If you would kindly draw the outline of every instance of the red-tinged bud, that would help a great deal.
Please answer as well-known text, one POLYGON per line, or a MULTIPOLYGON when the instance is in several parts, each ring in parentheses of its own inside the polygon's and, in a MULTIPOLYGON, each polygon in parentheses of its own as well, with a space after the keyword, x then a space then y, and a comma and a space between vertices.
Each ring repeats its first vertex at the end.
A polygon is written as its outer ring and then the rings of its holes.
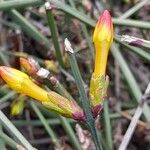
POLYGON ((111 16, 108 10, 105 10, 101 16, 100 16, 96 25, 93 37, 93 41, 94 43, 98 43, 106 40, 107 42, 111 44, 113 39, 113 26, 111 16))
POLYGON ((51 90, 48 94, 48 97, 51 103, 54 103, 52 104, 56 107, 51 108, 53 107, 49 107, 49 103, 48 101, 46 102, 42 102, 42 104, 46 107, 54 110, 55 111, 59 112, 65 116, 65 117, 69 117, 79 121, 85 121, 85 116, 82 109, 80 107, 74 100, 69 100, 66 98, 52 91, 51 90))
POLYGON ((106 78, 103 76, 96 77, 93 73, 90 83, 90 97, 92 109, 93 117, 95 118, 99 113, 101 111, 103 107, 103 101, 106 99, 107 95, 107 90, 109 82, 108 76, 106 76, 106 78))
MULTIPOLYGON (((0 75, 5 82, 6 82, 8 86, 14 90, 19 93, 24 94, 33 98, 40 102, 41 104, 49 109, 54 111, 64 116, 78 120, 83 121, 84 121, 84 116, 83 111, 80 107, 76 102, 72 100, 68 100, 68 99, 52 91, 48 92, 35 84, 29 77, 28 75, 20 71, 13 68, 8 67, 4 66, 0 66, 0 75)), ((20 103, 14 107, 13 113, 17 113, 18 110, 19 112, 19 108, 17 107, 22 107, 22 103, 20 103)))
POLYGON ((112 43, 113 39, 113 26, 111 16, 108 10, 105 10, 101 16, 100 16, 95 28, 93 36, 93 40, 95 47, 96 51, 95 66, 94 72, 96 76, 105 75, 106 69, 107 60, 109 49, 112 43))

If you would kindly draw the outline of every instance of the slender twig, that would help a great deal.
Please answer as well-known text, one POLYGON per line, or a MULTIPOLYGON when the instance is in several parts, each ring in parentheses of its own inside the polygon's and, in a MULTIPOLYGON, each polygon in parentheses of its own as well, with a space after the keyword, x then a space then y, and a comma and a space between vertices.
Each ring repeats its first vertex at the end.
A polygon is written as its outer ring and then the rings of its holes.
POLYGON ((55 77, 51 77, 51 81, 52 83, 53 81, 52 80, 55 80, 56 81, 54 85, 53 84, 53 89, 63 96, 70 100, 74 100, 72 96, 70 94, 64 87, 55 77))
MULTIPOLYGON (((27 125, 27 129, 29 134, 29 139, 33 140, 34 138, 33 127, 31 125, 27 125)), ((25 111, 25 119, 29 122, 32 120, 30 114, 30 112, 27 108, 25 111)))
POLYGON ((14 97, 16 94, 16 92, 12 91, 10 92, 1 98, 0 99, 0 104, 3 103, 9 99, 14 97))
MULTIPOLYGON (((61 2, 62 1, 54 0, 50 0, 48 1, 55 5, 60 9, 66 13, 67 13, 78 19, 82 22, 89 25, 94 27, 96 23, 95 21, 86 15, 81 12, 77 11, 79 10, 73 9, 68 5, 61 2)), ((127 19, 122 19, 120 22, 120 19, 114 18, 113 21, 114 24, 119 25, 131 26, 141 28, 150 29, 150 23, 142 21, 131 20, 127 19)))
POLYGON ((78 140, 70 124, 67 119, 59 115, 60 120, 62 124, 62 125, 64 128, 69 137, 69 138, 76 150, 81 150, 81 148, 78 140))
POLYGON ((134 27, 144 29, 150 29, 150 23, 148 22, 136 20, 130 19, 123 19, 121 20, 117 18, 113 18, 113 23, 118 26, 119 26, 134 27))
POLYGON ((4 56, 4 54, 0 52, 0 61, 1 59, 4 63, 5 64, 8 66, 10 66, 8 62, 8 58, 4 56))
POLYGON ((134 132, 137 125, 139 119, 142 114, 144 104, 145 100, 146 102, 150 96, 150 83, 149 83, 145 92, 143 96, 142 96, 139 104, 131 121, 129 126, 126 132, 120 145, 119 150, 126 150, 131 138, 132 138, 132 136, 134 132))
MULTIPOLYGON (((70 14, 71 15, 79 20, 84 23, 93 27, 94 27, 96 23, 95 20, 92 19, 83 13, 78 11, 78 10, 73 9, 68 5, 60 1, 56 0, 47 0, 50 2, 60 9, 66 13, 70 14)), ((14 2, 10 2, 6 1, 2 2, 1 1, 0 10, 9 10, 11 8, 20 8, 24 7, 31 6, 32 3, 34 7, 37 3, 38 6, 44 3, 44 0, 43 2, 40 0, 33 0, 25 2, 24 0, 19 0, 19 4, 17 0, 14 0, 14 2)), ((113 22, 116 25, 127 26, 141 28, 146 29, 150 29, 150 23, 148 22, 134 20, 128 19, 122 19, 120 22, 120 19, 114 17, 113 22)), ((132 15, 131 12, 130 15, 132 15)), ((133 11, 132 13, 134 13, 133 11)), ((129 15, 128 16, 129 18, 129 15)))
POLYGON ((12 134, 13 132, 13 135, 19 140, 17 141, 21 141, 19 142, 23 144, 22 145, 26 148, 31 150, 35 150, 32 146, 25 138, 19 131, 11 122, 0 109, 0 120, 2 123, 4 128, 5 128, 11 131, 12 134))
POLYGON ((44 126, 47 132, 52 139, 52 142, 55 144, 56 148, 60 148, 61 146, 55 133, 51 127, 52 126, 49 126, 46 120, 43 115, 39 109, 33 101, 30 101, 30 104, 33 110, 35 111, 36 115, 37 115, 44 126))
POLYGON ((104 110, 103 108, 104 114, 104 120, 105 128, 104 126, 106 137, 106 141, 108 145, 109 149, 109 150, 113 150, 113 146, 112 135, 111 124, 110 117, 109 113, 108 100, 105 100, 104 103, 104 110))
MULTIPOLYGON (((65 118, 60 115, 59 116, 59 117, 62 123, 62 125, 66 131, 70 138, 72 142, 72 143, 77 150, 80 150, 80 146, 79 142, 72 129, 67 119, 65 118)), ((50 82, 52 83, 53 82, 54 84, 53 83, 53 87, 55 90, 56 91, 63 96, 70 100, 74 100, 72 97, 64 87, 56 78, 52 77, 50 82), (56 81, 56 82, 51 81, 53 80, 52 79, 56 81)))
MULTIPOLYGON (((53 89, 63 96, 70 100, 75 100, 72 97, 67 91, 61 83, 53 76, 51 76, 50 72, 48 70, 41 68, 37 73, 38 77, 45 79, 47 81, 46 84, 49 88, 49 84, 51 84, 50 87, 51 85, 53 89), (41 74, 38 73, 42 70, 43 73, 41 74)), ((71 126, 66 118, 65 118, 60 115, 58 115, 58 116, 61 121, 62 125, 70 138, 70 140, 74 146, 77 150, 80 150, 80 145, 78 140, 74 133, 74 132, 71 126)))
POLYGON ((120 42, 124 42, 130 45, 138 47, 140 46, 141 47, 150 49, 150 41, 146 40, 136 37, 128 35, 117 35, 117 37, 122 41, 120 42))
POLYGON ((15 30, 20 30, 20 28, 16 23, 12 23, 12 22, 1 19, 0 18, 0 23, 5 26, 11 28, 15 30))
POLYGON ((0 132, 0 138, 2 138, 6 143, 7 144, 12 148, 16 150, 17 149, 17 145, 19 145, 12 139, 4 133, 1 131, 0 132))
POLYGON ((47 19, 50 31, 51 31, 51 34, 55 49, 56 55, 56 57, 61 67, 64 67, 64 65, 62 57, 61 50, 59 45, 58 36, 58 32, 57 27, 55 22, 54 17, 52 13, 52 9, 50 4, 51 3, 47 2, 46 1, 45 6, 47 17, 47 19))
MULTIPOLYGON (((73 9, 69 6, 57 0, 49 0, 52 4, 56 5, 58 8, 67 13, 73 16, 86 24, 87 24, 94 27, 96 23, 94 20, 90 18, 86 15, 82 13, 77 10, 73 9)), ((132 20, 126 19, 122 19, 120 22, 120 19, 114 18, 113 21, 114 24, 119 25, 131 26, 136 27, 148 29, 150 28, 150 23, 141 21, 132 20)))
POLYGON ((72 71, 77 85, 77 87, 79 91, 81 98, 82 106, 86 116, 86 122, 90 130, 97 150, 102 149, 100 143, 99 139, 98 138, 95 126, 95 122, 93 117, 92 114, 90 106, 90 102, 87 96, 87 94, 85 90, 83 85, 83 81, 81 75, 79 71, 78 65, 76 60, 74 51, 71 46, 70 41, 69 43, 68 39, 65 39, 65 48, 66 50, 69 54, 69 59, 72 71))
POLYGON ((16 0, 12 0, 8 2, 9 1, 6 1, 0 2, 1 3, 0 6, 0 11, 5 10, 10 10, 10 8, 16 9, 15 8, 17 9, 18 8, 24 8, 30 6, 39 6, 45 3, 43 2, 45 1, 39 0, 18 0, 20 1, 16 0))
MULTIPOLYGON (((129 120, 132 120, 132 116, 128 113, 129 112, 123 111, 118 112, 121 113, 119 114, 129 120)), ((139 120, 137 123, 137 125, 139 125, 145 128, 145 129, 149 129, 148 123, 142 122, 144 121, 139 120)))
MULTIPOLYGON (((25 120, 12 120, 12 123, 16 126, 18 127, 30 125, 33 126, 41 126, 42 125, 41 120, 40 122, 37 118, 37 120, 31 120, 30 122, 25 120)), ((61 121, 57 118, 53 118, 55 119, 46 119, 46 121, 48 124, 49 125, 54 126, 62 124, 61 123, 61 121)), ((69 123, 73 123, 71 124, 75 123, 75 121, 70 119, 67 119, 69 123)))
MULTIPOLYGON (((1 135, 0 137, 0 149, 5 149, 5 145, 6 145, 4 138, 1 138, 1 135)), ((1 123, 0 125, 0 136, 2 132, 3 134, 3 128, 1 123)))
MULTIPOLYGON (((94 58, 94 49, 89 35, 86 25, 83 23, 81 23, 81 28, 83 32, 87 42, 88 46, 90 50, 90 57, 93 62, 94 58)), ((70 5, 75 9, 76 9, 76 6, 73 0, 69 0, 70 5)), ((80 8, 80 11, 83 12, 82 8, 80 8)))
POLYGON ((130 50, 136 53, 140 56, 144 58, 146 60, 150 61, 150 53, 147 52, 140 48, 131 46, 122 42, 117 38, 115 38, 115 41, 120 44, 124 46, 127 50, 130 50))
MULTIPOLYGON (((114 57, 118 62, 120 66, 122 73, 123 71, 124 77, 125 77, 128 84, 138 104, 139 101, 139 97, 140 98, 142 94, 140 89, 130 69, 129 68, 129 67, 123 56, 115 44, 113 44, 111 50, 112 53, 114 57)), ((144 106, 143 113, 147 121, 150 122, 150 110, 146 102, 145 102, 144 106)))
MULTIPOLYGON (((36 105, 35 103, 31 101, 30 104, 33 109, 41 121, 47 132, 49 134, 52 139, 52 140, 56 146, 56 148, 60 148, 61 147, 59 142, 55 134, 55 133, 51 128, 46 121, 46 120, 40 110, 36 105)), ((11 92, 6 95, 4 95, 6 96, 2 98, 1 101, 3 101, 3 102, 7 100, 11 97, 15 95, 16 93, 13 91, 11 92)), ((18 136, 17 132, 15 136, 18 136)), ((11 125, 10 128, 12 128, 11 125)), ((13 126, 14 128, 16 127, 14 126, 13 126)), ((5 62, 4 63, 6 66, 5 62)), ((8 121, 10 122, 9 119, 8 121)), ((15 135, 15 130, 14 133, 15 135)), ((25 144, 27 144, 26 142, 25 144)), ((9 126, 9 123, 8 124, 9 126)))
POLYGON ((147 5, 145 4, 149 2, 149 0, 144 0, 138 3, 128 10, 121 16, 120 15, 119 19, 123 19, 127 18, 131 16, 141 8, 145 5, 147 5))
POLYGON ((49 51, 48 50, 50 49, 50 45, 48 39, 37 30, 36 27, 35 27, 24 17, 17 11, 13 9, 13 10, 10 11, 10 13, 12 17, 15 21, 16 22, 17 22, 22 30, 34 39, 39 43, 45 47, 45 50, 49 51))

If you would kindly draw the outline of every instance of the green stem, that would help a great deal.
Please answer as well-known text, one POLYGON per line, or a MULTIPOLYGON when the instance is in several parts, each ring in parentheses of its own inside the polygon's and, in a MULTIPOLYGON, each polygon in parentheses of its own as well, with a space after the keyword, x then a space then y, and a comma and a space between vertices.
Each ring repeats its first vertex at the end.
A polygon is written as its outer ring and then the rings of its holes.
MULTIPOLYGON (((70 140, 76 149, 79 150, 81 149, 79 142, 76 136, 75 135, 73 130, 67 119, 63 117, 60 115, 58 116, 61 121, 62 125, 64 128, 70 139, 70 140)), ((70 100, 74 100, 72 97, 60 82, 54 77, 53 76, 53 81, 51 78, 47 78, 48 81, 47 86, 49 82, 50 83, 52 84, 52 88, 60 94, 70 100)))
POLYGON ((20 30, 20 28, 16 23, 12 23, 12 22, 1 19, 0 18, 0 23, 5 26, 10 28, 14 30, 20 30))
POLYGON ((1 131, 0 132, 0 138, 2 138, 5 142, 7 144, 12 148, 16 150, 17 150, 17 146, 18 144, 12 139, 11 138, 1 131))
MULTIPOLYGON (((68 5, 60 1, 56 0, 47 0, 50 2, 66 13, 67 13, 76 18, 84 23, 93 27, 95 26, 96 22, 96 21, 92 19, 83 13, 75 9, 73 9, 68 5)), ((19 0, 19 2, 18 4, 18 0, 12 0, 15 2, 9 1, 10 2, 6 1, 2 2, 1 1, 0 10, 9 10, 11 8, 20 8, 30 6, 33 4, 33 6, 37 5, 39 6, 44 3, 42 0, 29 0, 25 1, 23 0, 19 0)), ((119 18, 115 18, 114 17, 113 22, 115 25, 127 26, 141 28, 146 29, 150 29, 150 24, 149 22, 139 21, 128 19, 121 19, 121 22, 119 18)), ((130 13, 131 16, 135 11, 132 11, 132 14, 130 13)), ((130 16, 128 15, 127 15, 128 17, 130 16)))
MULTIPOLYGON (((10 66, 9 64, 8 57, 5 57, 3 53, 1 51, 0 54, 0 60, 2 60, 2 61, 5 65, 10 66)), ((1 63, 1 65, 2 65, 2 64, 1 63)))
MULTIPOLYGON (((1 138, 1 136, 0 137, 0 149, 3 149, 1 150, 5 149, 5 142, 4 138, 1 138)), ((3 133, 2 124, 0 124, 0 134, 1 135, 1 133, 3 133)))
MULTIPOLYGON (((71 127, 71 126, 66 118, 63 117, 59 115, 59 117, 65 130, 70 138, 72 142, 72 143, 77 150, 80 150, 81 148, 78 140, 74 133, 74 132, 71 127)), ((55 90, 56 91, 63 96, 70 100, 74 100, 70 94, 68 92, 63 86, 63 85, 60 84, 58 80, 57 82, 53 87, 55 90)))
POLYGON ((11 98, 13 98, 16 94, 16 92, 12 91, 6 94, 6 95, 1 98, 0 99, 0 104, 6 101, 11 98))
MULTIPOLYGON (((11 16, 13 17, 14 21, 18 23, 23 31, 25 31, 26 35, 27 34, 34 39, 39 43, 44 46, 47 51, 50 49, 50 45, 48 39, 39 32, 36 28, 37 27, 35 27, 25 18, 17 11, 13 9, 12 11, 11 9, 11 16)), ((41 53, 44 55, 42 51, 41 53)))
POLYGON ((33 101, 30 101, 30 104, 33 110, 35 111, 36 115, 37 115, 44 126, 47 132, 52 139, 52 142, 57 146, 55 147, 59 149, 61 146, 58 140, 57 141, 57 137, 53 130, 49 125, 44 117, 39 109, 33 101))
MULTIPOLYGON (((94 49, 92 44, 91 39, 88 32, 86 25, 83 23, 81 23, 81 28, 84 34, 86 40, 89 48, 90 50, 90 57, 93 62, 94 59, 94 49)), ((77 11, 76 6, 73 0, 69 0, 70 5, 75 9, 76 9, 77 11)), ((80 8, 80 11, 83 12, 82 8, 80 8)))
POLYGON ((58 37, 58 32, 57 27, 55 22, 54 17, 52 13, 52 9, 49 2, 48 2, 44 4, 46 5, 45 6, 47 17, 47 19, 50 31, 51 31, 51 34, 55 49, 56 55, 56 57, 61 67, 64 67, 62 56, 61 51, 59 44, 58 37))
POLYGON ((2 123, 4 128, 8 129, 8 130, 12 132, 10 133, 14 133, 13 134, 18 140, 19 141, 20 141, 22 145, 26 148, 30 150, 34 150, 34 148, 32 146, 25 138, 19 131, 11 122, 0 109, 0 120, 2 123))
POLYGON ((128 10, 120 17, 119 18, 119 19, 123 19, 127 18, 131 16, 137 11, 145 5, 147 5, 145 4, 149 2, 149 0, 144 0, 138 3, 134 6, 128 10))
POLYGON ((90 106, 90 101, 89 101, 85 90, 83 85, 83 81, 80 73, 79 70, 75 56, 74 52, 72 52, 69 50, 67 44, 66 46, 66 50, 68 50, 69 56, 69 60, 73 74, 77 85, 77 87, 79 91, 81 98, 82 106, 86 116, 86 122, 91 132, 96 148, 98 150, 102 149, 99 141, 95 126, 95 121, 92 115, 91 109, 90 106))
POLYGON ((103 137, 101 132, 98 132, 98 136, 99 136, 101 142, 104 149, 105 150, 109 150, 108 145, 104 137, 103 137))
POLYGON ((115 41, 120 44, 127 48, 128 49, 129 49, 136 53, 140 56, 149 61, 150 61, 150 53, 147 52, 137 47, 134 47, 129 45, 122 42, 117 38, 115 38, 115 41))
POLYGON ((63 96, 70 100, 74 100, 72 96, 70 94, 60 82, 55 78, 56 82, 54 86, 53 84, 53 89, 63 96))
POLYGON ((0 11, 9 10, 12 8, 14 9, 17 8, 15 9, 19 8, 23 8, 31 6, 39 6, 43 4, 44 2, 41 0, 18 0, 20 1, 16 0, 9 0, 11 1, 6 1, 0 2, 0 11))
MULTIPOLYGON (((117 60, 124 75, 124 77, 125 77, 128 84, 137 102, 139 103, 139 100, 142 95, 142 93, 132 73, 128 66, 126 61, 125 60, 123 56, 115 44, 113 44, 111 51, 113 55, 113 57, 117 60)), ((150 122, 150 110, 147 103, 145 102, 143 109, 143 113, 147 121, 150 122)))
POLYGON ((69 138, 74 146, 76 150, 81 150, 81 148, 78 140, 75 134, 74 133, 73 129, 72 128, 67 119, 63 117, 60 115, 59 116, 59 117, 61 121, 62 125, 64 128, 69 137, 69 138))
MULTIPOLYGON (((70 100, 73 100, 72 96, 69 94, 62 84, 60 84, 58 80, 56 80, 58 79, 52 76, 50 76, 50 72, 49 71, 49 76, 45 77, 44 78, 46 82, 45 84, 48 86, 47 88, 49 91, 48 87, 50 86, 52 88, 60 94, 70 100)), ((68 119, 64 118, 60 115, 58 115, 59 119, 60 119, 63 126, 65 130, 70 138, 70 140, 74 147, 78 150, 82 149, 80 147, 80 146, 79 142, 76 136, 75 135, 73 130, 71 126, 67 120, 68 119)))
POLYGON ((135 20, 129 19, 123 19, 113 18, 113 23, 116 25, 120 26, 133 27, 144 29, 150 29, 150 23, 148 22, 135 20))
MULTIPOLYGON (((41 121, 37 120, 30 121, 20 120, 13 120, 12 122, 16 127, 17 125, 17 127, 30 125, 31 126, 41 126, 43 123, 41 121)), ((53 126, 60 125, 61 123, 62 122, 58 119, 46 119, 47 124, 53 126)), ((70 119, 71 120, 67 119, 68 121, 68 123, 76 123, 74 120, 70 119)), ((117 115, 119 115, 118 113, 117 115)))
POLYGON ((108 104, 108 100, 105 100, 104 103, 104 110, 103 108, 104 114, 104 125, 105 123, 104 127, 105 131, 106 139, 109 149, 109 150, 113 150, 113 147, 112 134, 111 124, 110 117, 108 104))
MULTIPOLYGON (((110 119, 113 119, 111 120, 121 118, 123 116, 119 113, 117 111, 116 113, 110 114, 110 119)), ((128 110, 123 110, 126 111, 129 115, 133 115, 135 113, 135 109, 130 109, 128 110)))
MULTIPOLYGON (((83 13, 75 9, 72 9, 72 7, 57 0, 47 0, 50 2, 55 5, 60 9, 66 13, 70 14, 71 15, 84 23, 94 27, 96 23, 95 20, 92 19, 83 13)), ((116 18, 118 19, 114 18, 113 21, 114 24, 116 25, 131 26, 140 28, 149 29, 150 29, 150 24, 149 22, 139 21, 126 19, 122 19, 120 22, 120 19, 116 18)))

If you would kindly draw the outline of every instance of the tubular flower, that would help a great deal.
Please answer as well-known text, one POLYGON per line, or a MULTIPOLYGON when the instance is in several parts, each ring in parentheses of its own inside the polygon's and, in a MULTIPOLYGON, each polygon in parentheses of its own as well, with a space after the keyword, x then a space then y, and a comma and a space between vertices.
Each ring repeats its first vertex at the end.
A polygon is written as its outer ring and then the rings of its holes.
POLYGON ((107 89, 109 81, 108 82, 108 77, 105 78, 105 76, 107 60, 109 49, 112 43, 113 39, 113 26, 111 18, 109 11, 105 10, 101 16, 100 16, 95 28, 93 36, 93 40, 95 48, 96 53, 95 56, 95 65, 94 72, 92 75, 92 77, 90 83, 90 96, 93 114, 93 115, 95 118, 101 109, 102 109, 103 101, 107 95, 107 89))
POLYGON ((72 118, 77 120, 84 121, 84 115, 82 110, 75 101, 70 101, 64 97, 52 91, 48 92, 45 90, 36 85, 29 77, 28 75, 20 71, 13 68, 8 67, 4 66, 0 66, 0 75, 5 82, 6 82, 8 86, 17 92, 24 94, 33 98, 40 102, 43 105, 49 109, 54 111, 64 116, 72 118))
POLYGON ((1 66, 0 69, 0 74, 2 78, 8 85, 8 86, 17 92, 28 95, 29 96, 39 101, 46 101, 48 100, 47 93, 46 91, 38 86, 34 83, 32 81, 27 74, 24 73, 20 71, 13 68, 8 67, 4 66, 1 66))
POLYGON ((99 76, 104 75, 105 77, 106 66, 107 60, 109 49, 112 43, 113 39, 113 27, 112 20, 110 14, 108 10, 105 10, 101 16, 100 16, 95 28, 93 36, 93 41, 95 46, 96 54, 95 61, 95 65, 94 72, 96 76, 99 76))

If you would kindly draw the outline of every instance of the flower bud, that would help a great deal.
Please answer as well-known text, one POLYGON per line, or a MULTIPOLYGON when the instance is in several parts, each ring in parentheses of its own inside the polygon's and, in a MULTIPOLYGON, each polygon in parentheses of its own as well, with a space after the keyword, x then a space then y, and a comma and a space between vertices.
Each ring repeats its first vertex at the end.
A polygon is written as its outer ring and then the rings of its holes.
POLYGON ((96 117, 102 108, 103 106, 103 102, 107 95, 107 90, 109 82, 108 76, 106 76, 106 80, 104 76, 98 76, 98 77, 93 73, 90 83, 90 97, 92 108, 93 116, 96 117))
POLYGON ((113 27, 112 20, 110 14, 108 10, 105 10, 101 16, 100 16, 95 28, 93 36, 93 41, 95 46, 96 52, 95 63, 95 67, 94 72, 96 76, 100 76, 103 75, 105 76, 107 60, 109 49, 112 43, 113 39, 113 27))
POLYGON ((37 100, 42 101, 47 101, 48 99, 47 95, 47 91, 46 91, 38 86, 33 82, 32 81, 27 74, 24 73, 16 69, 4 66, 0 66, 0 75, 5 82, 6 82, 8 86, 17 92, 28 95, 29 96, 37 100))
MULTIPOLYGON (((37 100, 44 106, 49 109, 54 111, 64 116, 72 118, 76 120, 85 121, 85 117, 83 112, 79 105, 74 101, 73 100, 71 101, 64 97, 52 91, 48 92, 45 90, 36 85, 29 77, 28 75, 20 71, 13 68, 8 67, 4 66, 0 66, 0 75, 5 82, 6 82, 8 86, 17 92, 24 94, 33 98, 37 100)), ((19 105, 16 105, 13 110, 16 114, 19 105)))
POLYGON ((41 103, 46 107, 54 110, 55 111, 59 112, 60 110, 60 113, 64 115, 65 117, 69 117, 74 119, 77 120, 84 121, 84 115, 82 110, 78 104, 73 100, 69 100, 66 98, 52 91, 51 90, 48 94, 48 96, 49 100, 49 101, 44 102, 41 103), (49 105, 49 103, 50 100, 51 104, 52 102, 54 107, 52 108, 51 105, 50 103, 49 105))

